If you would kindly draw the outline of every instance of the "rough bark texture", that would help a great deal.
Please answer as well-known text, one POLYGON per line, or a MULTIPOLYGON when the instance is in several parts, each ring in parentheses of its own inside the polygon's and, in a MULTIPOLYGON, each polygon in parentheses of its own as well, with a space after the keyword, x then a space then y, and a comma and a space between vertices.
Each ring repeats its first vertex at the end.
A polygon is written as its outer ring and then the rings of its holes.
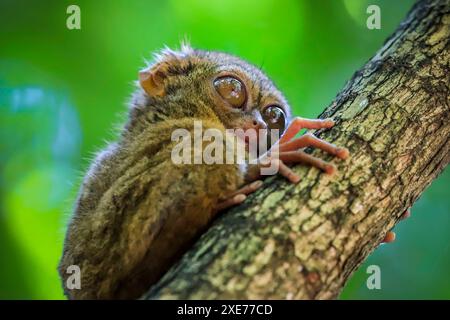
POLYGON ((378 245, 387 231, 392 228, 403 212, 414 203, 427 186, 443 170, 450 160, 449 54, 450 22, 450 0, 432 0, 418 2, 398 29, 386 42, 382 49, 353 77, 331 105, 322 113, 322 117, 333 117, 337 122, 335 128, 317 133, 326 140, 350 148, 351 156, 347 161, 333 160, 340 172, 332 177, 321 173, 316 169, 299 166, 295 169, 304 177, 298 185, 292 185, 279 178, 266 179, 264 189, 248 198, 243 205, 222 215, 179 262, 144 297, 148 299, 162 298, 207 299, 221 298, 264 299, 318 299, 336 298, 349 276, 378 245))

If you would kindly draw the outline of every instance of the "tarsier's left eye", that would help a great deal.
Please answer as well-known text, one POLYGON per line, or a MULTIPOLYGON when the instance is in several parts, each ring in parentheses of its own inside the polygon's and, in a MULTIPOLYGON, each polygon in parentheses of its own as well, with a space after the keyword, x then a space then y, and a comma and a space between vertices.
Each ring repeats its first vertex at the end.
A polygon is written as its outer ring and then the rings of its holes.
POLYGON ((246 101, 247 94, 244 86, 242 82, 234 77, 227 76, 217 78, 214 82, 214 86, 217 91, 223 99, 227 101, 232 107, 237 108, 242 108, 246 101))
POLYGON ((264 109, 264 110, 262 115, 264 120, 266 123, 269 129, 278 129, 280 134, 284 132, 286 125, 286 116, 282 108, 278 106, 274 105, 271 105, 264 109))

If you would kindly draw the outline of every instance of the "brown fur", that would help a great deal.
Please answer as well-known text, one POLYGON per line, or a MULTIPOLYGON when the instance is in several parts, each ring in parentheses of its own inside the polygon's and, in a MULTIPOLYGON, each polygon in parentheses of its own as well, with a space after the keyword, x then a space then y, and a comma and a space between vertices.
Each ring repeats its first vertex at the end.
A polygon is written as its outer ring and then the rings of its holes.
POLYGON ((129 118, 118 141, 110 145, 98 155, 84 178, 66 236, 63 253, 59 267, 65 293, 70 299, 98 299, 137 298, 161 277, 168 268, 187 248, 212 219, 214 206, 244 183, 246 173, 244 168, 237 165, 214 164, 210 165, 175 165, 171 160, 171 151, 175 143, 170 140, 173 129, 184 128, 193 132, 193 120, 202 120, 203 129, 212 128, 223 130, 230 128, 242 128, 246 121, 251 121, 255 111, 273 103, 281 105, 289 115, 289 107, 281 94, 261 71, 238 58, 223 53, 200 51, 185 46, 179 51, 163 50, 148 69, 159 71, 152 83, 161 84, 160 90, 151 96, 139 86, 130 103, 129 118), (238 74, 247 87, 249 108, 245 110, 231 110, 223 104, 212 86, 213 79, 224 72, 238 74), (66 271, 69 265, 78 265, 81 270, 81 290, 68 290, 65 285, 68 275, 66 271))

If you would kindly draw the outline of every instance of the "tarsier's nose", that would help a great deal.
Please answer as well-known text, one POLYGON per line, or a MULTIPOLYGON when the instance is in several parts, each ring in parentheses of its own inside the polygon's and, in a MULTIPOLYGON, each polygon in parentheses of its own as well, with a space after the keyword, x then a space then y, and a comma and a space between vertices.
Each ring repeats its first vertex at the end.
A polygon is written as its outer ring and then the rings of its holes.
POLYGON ((253 116, 247 120, 244 126, 244 130, 252 129, 254 130, 267 129, 267 125, 262 118, 262 117, 259 112, 255 112, 251 115, 253 116))
POLYGON ((251 128, 257 130, 263 129, 267 129, 267 126, 265 122, 261 120, 254 119, 252 122, 251 127, 251 128))

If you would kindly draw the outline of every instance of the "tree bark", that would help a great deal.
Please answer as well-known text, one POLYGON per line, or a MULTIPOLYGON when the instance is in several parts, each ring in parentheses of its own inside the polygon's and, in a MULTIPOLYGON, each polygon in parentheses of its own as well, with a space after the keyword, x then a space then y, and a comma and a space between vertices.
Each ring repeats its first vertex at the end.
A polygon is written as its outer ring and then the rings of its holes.
POLYGON ((334 118, 337 124, 333 129, 315 132, 321 137, 340 146, 348 147, 352 156, 346 161, 335 160, 317 150, 312 153, 333 161, 338 167, 338 173, 331 177, 315 169, 297 165, 295 169, 303 178, 299 184, 293 185, 278 177, 266 179, 262 189, 248 198, 244 204, 220 216, 191 249, 144 297, 148 299, 319 299, 336 298, 351 274, 378 245, 387 231, 393 227, 403 212, 414 203, 423 191, 450 161, 449 55, 450 21, 450 0, 430 0, 417 2, 406 19, 378 52, 361 70, 357 71, 334 101, 320 116, 334 118))

